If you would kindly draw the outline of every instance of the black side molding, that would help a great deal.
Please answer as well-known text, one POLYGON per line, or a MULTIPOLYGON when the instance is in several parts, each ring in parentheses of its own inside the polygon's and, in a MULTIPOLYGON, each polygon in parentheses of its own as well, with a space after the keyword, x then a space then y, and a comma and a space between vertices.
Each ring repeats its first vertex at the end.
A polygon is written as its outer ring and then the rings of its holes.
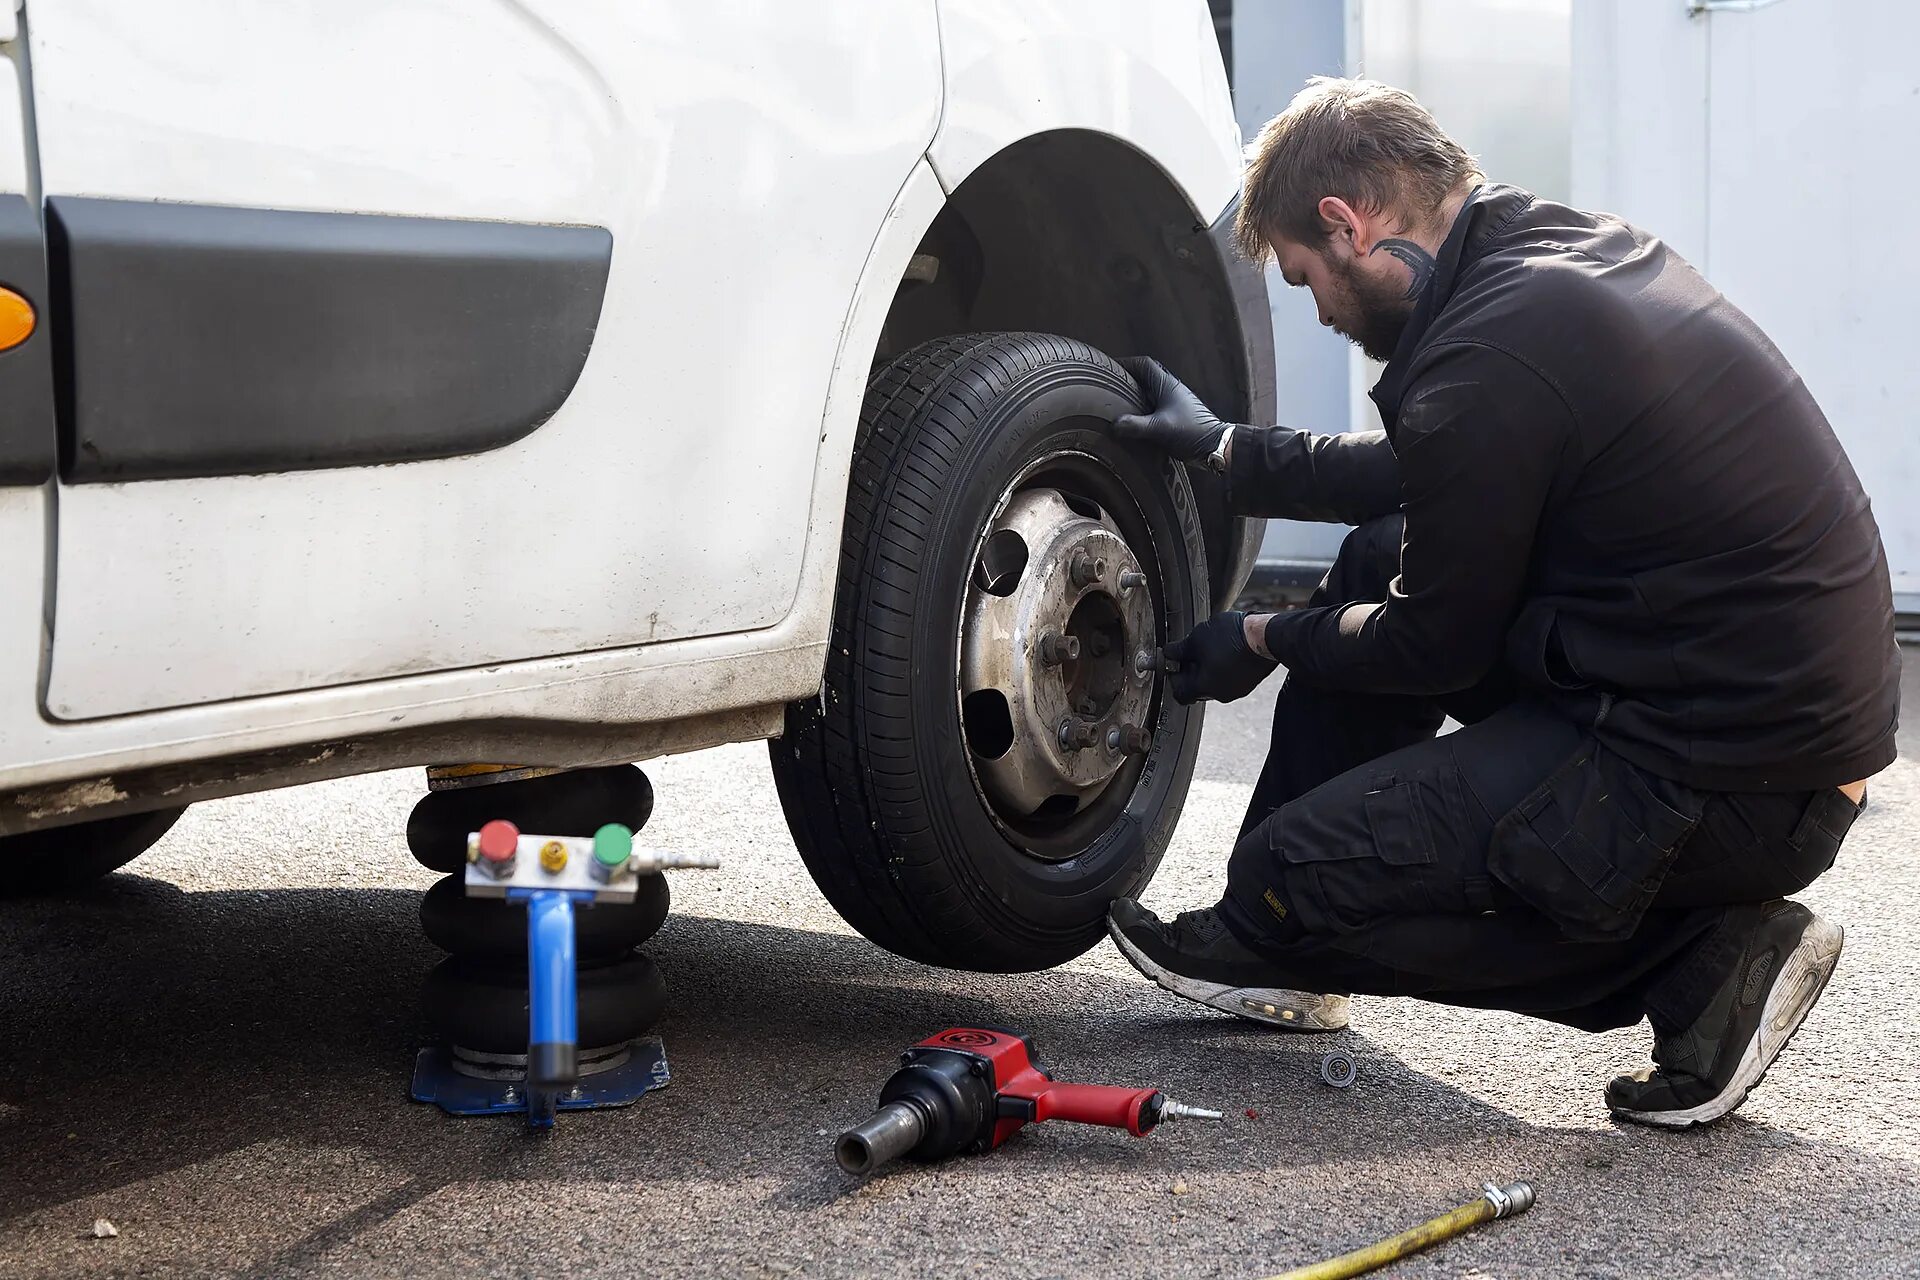
POLYGON ((56 301, 60 471, 68 482, 100 482, 290 471, 444 457, 499 447, 526 436, 560 409, 581 372, 598 323, 613 247, 605 228, 288 211, 55 196, 48 200, 48 243, 56 301))
POLYGON ((25 297, 35 307, 36 323, 33 333, 21 344, 0 354, 0 485, 38 485, 52 474, 55 458, 55 419, 45 246, 40 222, 34 207, 23 194, 0 195, 0 284, 25 297))

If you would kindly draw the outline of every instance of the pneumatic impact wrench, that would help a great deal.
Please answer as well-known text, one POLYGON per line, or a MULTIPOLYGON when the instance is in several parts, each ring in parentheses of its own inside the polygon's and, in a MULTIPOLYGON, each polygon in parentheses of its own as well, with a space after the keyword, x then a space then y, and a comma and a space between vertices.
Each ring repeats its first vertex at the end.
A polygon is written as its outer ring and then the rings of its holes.
POLYGON ((904 1053, 901 1066, 881 1089, 879 1110, 869 1120, 842 1133, 835 1143, 836 1161, 849 1174, 863 1175, 898 1157, 930 1162, 961 1152, 985 1152, 999 1146, 1025 1124, 1060 1119, 1123 1129, 1142 1137, 1161 1122, 1178 1118, 1221 1119, 1223 1113, 1170 1102, 1158 1090, 1055 1082, 1039 1063, 1030 1039, 1015 1032, 958 1026, 935 1034, 904 1053))

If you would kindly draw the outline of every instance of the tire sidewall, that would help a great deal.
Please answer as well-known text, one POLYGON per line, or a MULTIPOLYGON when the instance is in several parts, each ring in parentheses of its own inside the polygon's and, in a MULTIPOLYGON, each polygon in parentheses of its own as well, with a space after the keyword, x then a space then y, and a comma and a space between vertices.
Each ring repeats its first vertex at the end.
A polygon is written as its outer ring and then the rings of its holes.
MULTIPOLYGON (((1014 935, 1042 948, 1097 925, 1111 899, 1132 894, 1149 879, 1170 840, 1198 747, 1203 710, 1174 703, 1162 687, 1152 709, 1154 740, 1122 815, 1087 847, 1064 861, 1048 861, 1022 851, 989 813, 967 760, 956 680, 960 660, 959 619, 976 547, 1004 489, 1038 458, 1071 450, 1093 456, 1125 487, 1152 539, 1161 645, 1205 618, 1209 599, 1203 526, 1183 468, 1160 453, 1117 444, 1105 428, 1115 415, 1139 411, 1138 393, 1120 369, 1101 360, 1049 365, 1022 378, 975 422, 948 470, 927 541, 935 551, 921 567, 913 588, 911 716, 919 776, 927 782, 927 808, 953 881, 972 897, 974 909, 1014 935)), ((1136 556, 1148 551, 1130 537, 1136 556)))

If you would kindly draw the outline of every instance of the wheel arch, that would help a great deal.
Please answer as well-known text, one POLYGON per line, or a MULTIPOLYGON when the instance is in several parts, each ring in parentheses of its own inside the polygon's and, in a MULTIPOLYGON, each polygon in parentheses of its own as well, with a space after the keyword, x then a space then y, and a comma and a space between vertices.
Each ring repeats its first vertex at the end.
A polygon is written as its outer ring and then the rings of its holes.
MULTIPOLYGON (((1271 423, 1274 397, 1272 333, 1263 273, 1234 254, 1228 232, 1233 208, 1209 220, 1161 165, 1127 140, 1092 129, 1060 128, 1020 138, 974 166, 927 227, 892 299, 874 356, 875 367, 923 342, 958 332, 1041 331, 1077 339, 1115 356, 1152 355, 1188 384, 1212 407, 1231 422, 1271 423)), ((1262 523, 1232 518, 1218 477, 1194 475, 1206 527, 1216 608, 1227 605, 1249 572, 1262 523)))

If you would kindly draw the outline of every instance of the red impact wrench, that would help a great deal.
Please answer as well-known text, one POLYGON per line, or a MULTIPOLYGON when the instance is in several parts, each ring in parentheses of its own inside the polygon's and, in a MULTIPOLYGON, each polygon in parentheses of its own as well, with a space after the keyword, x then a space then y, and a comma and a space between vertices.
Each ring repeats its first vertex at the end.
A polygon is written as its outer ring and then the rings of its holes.
POLYGON ((1060 1119, 1123 1129, 1143 1137, 1159 1123, 1176 1118, 1222 1119, 1222 1113, 1168 1101, 1158 1090, 1056 1082, 1039 1063, 1030 1039, 1015 1032, 958 1026, 938 1033, 907 1050, 900 1067, 881 1089, 879 1110, 867 1121, 842 1133, 835 1143, 836 1160, 848 1174, 865 1174, 895 1158, 933 1161, 964 1151, 978 1154, 998 1147, 1025 1124, 1060 1119))

